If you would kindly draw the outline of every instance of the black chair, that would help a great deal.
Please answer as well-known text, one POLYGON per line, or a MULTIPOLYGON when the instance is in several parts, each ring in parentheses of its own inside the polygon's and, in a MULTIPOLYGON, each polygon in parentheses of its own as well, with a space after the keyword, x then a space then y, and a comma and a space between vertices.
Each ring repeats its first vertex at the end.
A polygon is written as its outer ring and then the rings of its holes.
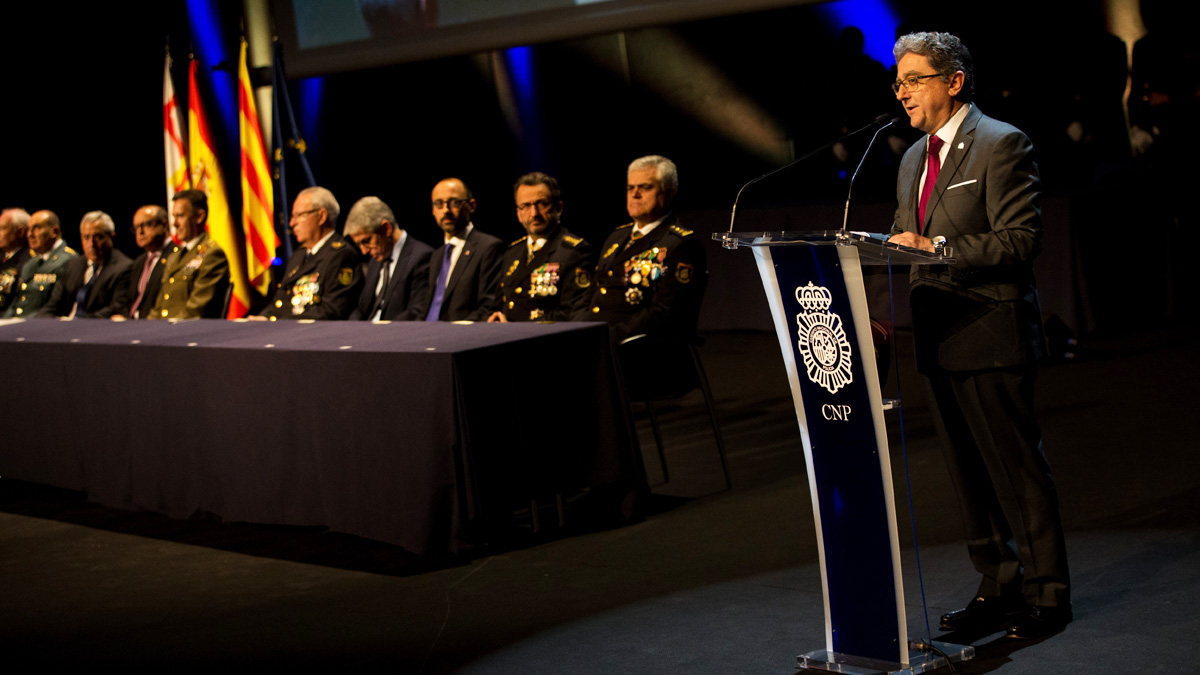
POLYGON ((699 337, 688 340, 680 338, 654 338, 643 335, 637 335, 626 339, 620 344, 618 352, 629 398, 645 405, 648 412, 665 483, 670 481, 663 445, 662 435, 653 403, 678 399, 697 389, 702 391, 716 444, 727 489, 732 488, 723 436, 721 432, 709 383, 698 350, 699 337))

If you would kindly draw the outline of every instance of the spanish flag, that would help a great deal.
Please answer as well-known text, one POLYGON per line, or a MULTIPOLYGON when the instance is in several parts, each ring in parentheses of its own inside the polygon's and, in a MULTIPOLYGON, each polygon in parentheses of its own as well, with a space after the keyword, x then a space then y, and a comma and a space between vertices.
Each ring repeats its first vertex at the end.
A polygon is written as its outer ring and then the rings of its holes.
POLYGON ((189 145, 190 172, 193 187, 205 192, 208 197, 208 209, 207 229, 210 236, 225 252, 229 262, 234 291, 230 302, 227 318, 240 318, 246 314, 250 305, 250 296, 240 232, 235 230, 228 201, 224 178, 215 150, 215 145, 200 97, 197 80, 198 64, 196 60, 192 60, 189 67, 189 145))
POLYGON ((279 244, 273 225, 274 211, 272 181, 247 63, 247 42, 243 39, 241 43, 238 71, 240 148, 241 160, 242 224, 247 253, 248 282, 264 296, 268 294, 270 283, 270 268, 279 244))
POLYGON ((168 204, 170 204, 176 192, 191 188, 182 140, 183 134, 171 74, 171 60, 169 52, 165 58, 163 89, 163 112, 165 156, 168 204))

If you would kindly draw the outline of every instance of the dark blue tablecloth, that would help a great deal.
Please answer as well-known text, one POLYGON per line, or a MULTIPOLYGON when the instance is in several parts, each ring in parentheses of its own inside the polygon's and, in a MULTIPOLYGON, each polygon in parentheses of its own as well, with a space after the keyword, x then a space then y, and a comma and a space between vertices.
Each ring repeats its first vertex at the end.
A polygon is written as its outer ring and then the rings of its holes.
POLYGON ((598 485, 636 491, 645 483, 628 408, 620 386, 607 327, 601 324, 498 324, 185 321, 180 323, 36 320, 0 326, 0 366, 12 411, 0 425, 0 476, 85 491, 107 505, 149 509, 179 518, 207 512, 228 520, 295 525, 315 525, 392 543, 421 554, 460 550, 486 537, 489 524, 501 521, 530 496, 598 485))

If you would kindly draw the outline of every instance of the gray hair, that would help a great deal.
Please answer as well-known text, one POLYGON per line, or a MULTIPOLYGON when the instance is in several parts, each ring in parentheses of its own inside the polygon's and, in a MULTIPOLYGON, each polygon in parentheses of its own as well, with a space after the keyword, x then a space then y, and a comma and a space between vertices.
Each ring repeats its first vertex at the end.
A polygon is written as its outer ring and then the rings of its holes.
POLYGON ((660 182, 664 189, 673 193, 678 192, 678 178, 676 165, 668 158, 657 155, 649 155, 634 160, 628 167, 627 174, 636 170, 655 169, 660 182))
POLYGON ((81 227, 85 224, 91 222, 97 222, 101 223, 105 230, 110 235, 115 234, 115 224, 112 218, 107 213, 97 210, 86 213, 82 218, 80 222, 81 227))
POLYGON ((374 234, 379 232, 384 221, 395 224, 396 220, 393 212, 388 205, 379 198, 374 196, 368 196, 360 199, 354 204, 348 213, 344 228, 344 235, 349 236, 360 233, 374 234))
POLYGON ((25 210, 21 208, 7 208, 0 212, 0 218, 8 216, 12 224, 19 230, 27 230, 30 218, 30 214, 25 210))
POLYGON ((957 97, 961 101, 968 102, 972 100, 974 85, 973 63, 969 51, 959 38, 949 33, 933 32, 919 32, 905 35, 899 38, 894 45, 893 54, 897 62, 908 52, 925 57, 944 82, 949 82, 950 78, 956 71, 964 72, 964 83, 957 97))
POLYGON ((330 227, 336 228, 339 215, 340 215, 340 207, 335 197, 328 189, 318 186, 313 186, 301 190, 296 197, 303 196, 308 196, 313 207, 323 209, 327 212, 330 227))

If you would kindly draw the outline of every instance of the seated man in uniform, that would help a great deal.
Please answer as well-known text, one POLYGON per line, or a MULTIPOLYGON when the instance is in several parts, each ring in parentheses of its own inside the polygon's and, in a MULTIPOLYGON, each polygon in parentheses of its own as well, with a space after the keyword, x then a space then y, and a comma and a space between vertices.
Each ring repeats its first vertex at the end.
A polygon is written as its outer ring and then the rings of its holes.
POLYGON ((502 260, 500 284, 500 308, 489 315, 488 322, 529 321, 535 320, 554 321, 569 320, 587 301, 595 255, 590 244, 566 230, 560 223, 563 205, 557 180, 543 173, 535 172, 520 177, 514 187, 517 217, 528 234, 510 244, 502 260))
POLYGON ((103 211, 92 211, 83 216, 80 226, 81 239, 84 255, 70 260, 64 265, 58 281, 45 306, 39 311, 38 316, 107 318, 127 311, 129 281, 132 269, 130 259, 120 251, 113 248, 115 225, 111 217, 103 211))
MULTIPOLYGON (((160 290, 148 317, 156 319, 223 318, 228 290, 231 284, 230 269, 226 253, 206 232, 208 209, 207 196, 202 190, 182 190, 172 197, 172 214, 177 237, 181 244, 169 255, 162 272, 160 290)), ((143 304, 150 300, 143 298, 143 304)))
POLYGON ((426 244, 409 236, 407 232, 397 226, 395 217, 389 206, 377 197, 369 196, 356 202, 347 216, 345 227, 346 237, 354 241, 369 261, 365 275, 365 282, 356 307, 349 318, 353 320, 418 320, 419 299, 426 297, 428 285, 428 265, 433 249, 426 244))
POLYGON ((631 162, 627 174, 627 210, 633 222, 617 227, 601 247, 589 303, 574 316, 576 320, 605 321, 612 325, 618 343, 634 335, 688 339, 693 337, 706 281, 706 258, 703 242, 691 231, 683 228, 670 208, 678 189, 677 167, 671 160, 660 156, 646 156, 631 162))
POLYGON ((346 320, 357 305, 364 284, 358 251, 334 231, 341 208, 333 194, 323 187, 315 186, 301 190, 294 202, 290 225, 300 247, 288 261, 285 274, 268 306, 260 314, 258 320, 297 319, 346 320))
POLYGON ((9 208, 0 213, 0 316, 4 313, 15 298, 20 289, 19 279, 23 267, 30 259, 30 252, 28 242, 28 224, 31 216, 23 209, 17 208, 9 208))
POLYGON ((22 268, 16 298, 5 313, 4 318, 26 318, 35 316, 49 298, 65 263, 79 255, 62 241, 59 217, 54 212, 40 209, 29 217, 28 242, 32 258, 22 268))

